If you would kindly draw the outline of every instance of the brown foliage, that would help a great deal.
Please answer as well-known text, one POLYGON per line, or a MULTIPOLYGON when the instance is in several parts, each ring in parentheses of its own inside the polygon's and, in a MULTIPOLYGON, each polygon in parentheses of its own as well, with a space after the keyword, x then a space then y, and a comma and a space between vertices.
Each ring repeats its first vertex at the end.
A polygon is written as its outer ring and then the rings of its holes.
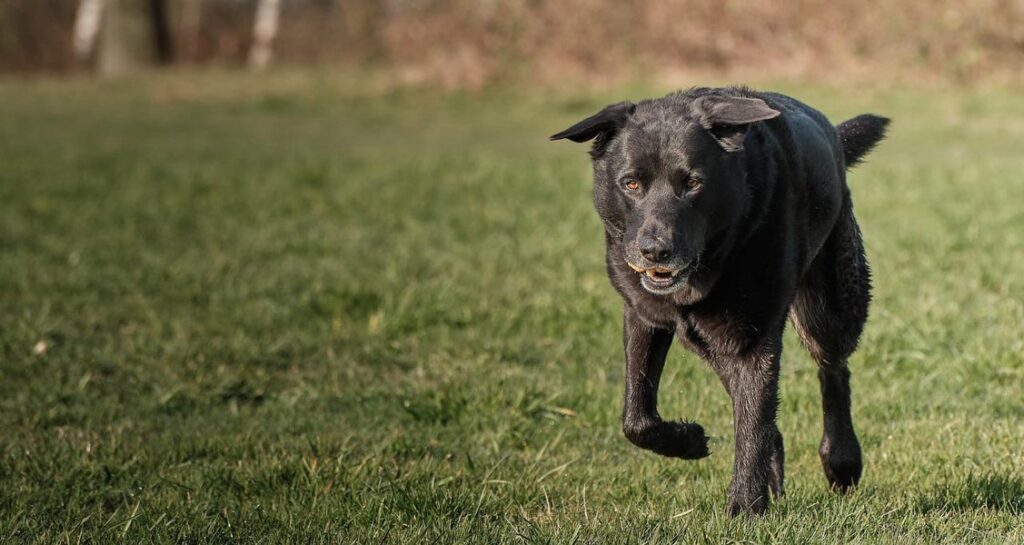
MULTIPOLYGON (((998 74, 1024 80, 1024 3, 1020 0, 951 0, 935 2, 908 0, 285 0, 281 31, 276 46, 276 58, 283 63, 338 62, 392 66, 406 78, 457 87, 477 87, 490 82, 517 79, 556 81, 568 77, 606 79, 622 75, 668 73, 691 70, 752 70, 789 75, 911 73, 968 81, 998 74)), ((76 0, 6 0, 0 4, 0 70, 57 69, 70 67, 69 36, 76 0)), ((177 32, 178 61, 241 61, 249 44, 254 0, 204 0, 200 32, 177 32)), ((180 22, 179 0, 171 0, 172 16, 180 22)))
POLYGON ((76 4, 67 0, 0 0, 0 71, 50 71, 67 69, 73 64, 71 37, 76 4))

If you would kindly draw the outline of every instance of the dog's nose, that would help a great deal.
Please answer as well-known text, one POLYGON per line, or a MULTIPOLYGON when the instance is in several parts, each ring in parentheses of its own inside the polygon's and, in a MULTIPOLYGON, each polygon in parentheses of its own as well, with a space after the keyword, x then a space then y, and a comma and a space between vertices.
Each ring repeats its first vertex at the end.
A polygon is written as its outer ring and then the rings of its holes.
POLYGON ((669 259, 671 255, 671 251, 668 245, 661 238, 648 236, 642 238, 639 242, 639 248, 643 257, 652 262, 658 263, 663 262, 669 259))

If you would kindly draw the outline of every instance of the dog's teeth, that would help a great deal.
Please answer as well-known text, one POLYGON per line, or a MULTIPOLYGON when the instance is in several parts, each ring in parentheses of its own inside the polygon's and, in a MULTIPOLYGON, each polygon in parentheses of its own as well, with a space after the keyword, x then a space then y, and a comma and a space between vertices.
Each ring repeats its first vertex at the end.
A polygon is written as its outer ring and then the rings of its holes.
POLYGON ((649 269, 645 271, 648 277, 653 278, 655 278, 655 270, 651 269, 649 269))
POLYGON ((676 277, 680 272, 679 270, 674 270, 676 271, 672 271, 671 274, 672 277, 676 277))
POLYGON ((639 272, 643 272, 643 269, 631 263, 627 262, 627 263, 634 271, 639 272))

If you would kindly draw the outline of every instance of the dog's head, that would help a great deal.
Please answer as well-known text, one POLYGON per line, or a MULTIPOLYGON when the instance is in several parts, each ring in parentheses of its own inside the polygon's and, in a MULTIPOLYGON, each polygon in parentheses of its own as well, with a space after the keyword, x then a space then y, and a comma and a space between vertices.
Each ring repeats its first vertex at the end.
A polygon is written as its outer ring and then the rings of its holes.
POLYGON ((576 142, 594 141, 591 153, 595 177, 594 198, 596 207, 609 234, 622 244, 626 263, 641 275, 641 283, 648 292, 665 295, 678 290, 697 267, 709 241, 737 225, 749 206, 750 190, 747 186, 743 143, 751 124, 778 116, 779 112, 758 98, 705 95, 677 94, 636 104, 627 102, 611 105, 550 138, 554 140, 566 138, 576 142))

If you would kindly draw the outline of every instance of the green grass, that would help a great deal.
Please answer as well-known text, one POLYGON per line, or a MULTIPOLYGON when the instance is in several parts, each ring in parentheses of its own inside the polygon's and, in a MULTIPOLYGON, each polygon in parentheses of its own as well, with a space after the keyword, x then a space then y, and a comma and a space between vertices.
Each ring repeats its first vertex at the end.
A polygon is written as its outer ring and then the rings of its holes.
POLYGON ((855 418, 866 455, 865 479, 855 494, 840 498, 828 492, 819 464, 820 410, 814 365, 787 331, 779 422, 787 444, 787 495, 765 518, 730 520, 723 513, 732 460, 731 413, 727 396, 706 364, 678 349, 671 352, 662 389, 662 414, 699 420, 713 437, 711 457, 696 463, 661 458, 630 446, 619 431, 622 379, 620 303, 604 277, 601 228, 590 204, 588 167, 583 147, 546 143, 546 136, 609 101, 663 93, 668 87, 573 95, 515 90, 449 96, 407 89, 388 91, 313 75, 247 76, 176 74, 144 82, 0 82, 0 542, 387 543, 1024 543, 1024 176, 1024 97, 1010 91, 847 90, 790 84, 775 85, 823 109, 835 122, 866 110, 894 117, 893 135, 850 180, 876 277, 875 304, 860 350, 852 359, 855 418))

